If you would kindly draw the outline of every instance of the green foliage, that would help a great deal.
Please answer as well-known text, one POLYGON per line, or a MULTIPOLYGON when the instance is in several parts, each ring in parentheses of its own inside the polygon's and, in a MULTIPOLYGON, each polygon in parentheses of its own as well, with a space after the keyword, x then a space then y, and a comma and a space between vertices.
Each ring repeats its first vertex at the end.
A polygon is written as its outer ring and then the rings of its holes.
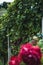
POLYGON ((1 17, 0 18, 0 36, 1 34, 0 39, 0 48, 1 50, 0 51, 4 54, 5 54, 6 58, 7 56, 6 57, 7 53, 7 46, 8 44, 7 37, 9 34, 10 40, 10 44, 13 51, 14 55, 18 53, 19 51, 18 52, 20 44, 22 43, 29 42, 29 37, 33 35, 36 35, 37 33, 37 32, 41 31, 41 13, 40 6, 41 0, 14 0, 13 4, 12 2, 11 5, 8 7, 7 12, 7 13, 1 17), (15 46, 14 47, 14 45, 15 45, 15 46), (16 52, 15 53, 15 51, 16 51, 16 52), (5 53, 3 53, 3 52, 4 52, 5 53))
POLYGON ((31 1, 30 0, 26 0, 24 1, 24 0, 18 0, 19 1, 16 0, 11 4, 8 9, 9 22, 8 25, 10 29, 10 32, 11 32, 11 30, 13 30, 12 35, 13 35, 13 37, 15 40, 22 37, 24 39, 26 37, 26 39, 24 40, 25 42, 29 41, 29 37, 30 35, 35 34, 38 32, 41 31, 41 14, 40 13, 42 13, 40 12, 40 1, 37 1, 37 0, 31 0, 31 1), (10 26, 9 25, 10 25, 10 26), (14 35, 13 34, 14 34, 14 35), (28 39, 27 38, 28 38, 28 39), (26 40, 27 39, 27 40, 26 40), (25 40, 26 40, 26 41, 25 40))

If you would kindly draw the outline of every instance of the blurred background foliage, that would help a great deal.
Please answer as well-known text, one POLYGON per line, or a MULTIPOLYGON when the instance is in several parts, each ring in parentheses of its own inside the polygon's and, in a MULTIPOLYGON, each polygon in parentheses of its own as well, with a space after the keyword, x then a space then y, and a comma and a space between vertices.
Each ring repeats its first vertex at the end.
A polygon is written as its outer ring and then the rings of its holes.
MULTIPOLYGON (((38 34, 36 33, 41 32, 41 18, 42 20, 41 8, 42 0, 14 0, 14 2, 7 6, 5 2, 4 1, 3 6, 6 10, 7 8, 7 12, 1 16, 0 17, 0 54, 1 52, 0 57, 2 58, 3 57, 5 63, 6 63, 8 54, 7 47, 8 49, 8 43, 7 36, 11 37, 10 38, 10 43, 12 54, 17 55, 19 51, 19 48, 20 44, 24 43, 29 42, 30 37, 33 37, 31 36, 38 34), (5 60, 6 58, 6 62, 5 60)), ((5 64, 4 63, 4 65, 5 65, 5 64)))

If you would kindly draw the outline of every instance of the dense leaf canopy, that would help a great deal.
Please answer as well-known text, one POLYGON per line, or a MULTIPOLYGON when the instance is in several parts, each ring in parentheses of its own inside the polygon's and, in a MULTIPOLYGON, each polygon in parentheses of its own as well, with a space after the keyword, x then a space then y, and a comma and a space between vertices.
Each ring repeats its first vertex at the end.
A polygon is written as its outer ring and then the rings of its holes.
MULTIPOLYGON (((7 38, 9 35, 10 39, 10 43, 12 43, 11 46, 12 44, 13 46, 13 42, 16 46, 21 43, 28 42, 29 41, 29 37, 33 35, 35 35, 40 31, 41 33, 41 15, 42 17, 41 12, 41 7, 40 9, 42 1, 43 0, 14 0, 14 2, 10 4, 10 5, 7 10, 7 13, 5 14, 1 17, 0 18, 0 46, 1 52, 2 52, 6 53, 4 54, 7 55, 7 50, 6 52, 7 48, 7 38)), ((16 47, 16 50, 19 50, 17 48, 19 47, 16 47)))

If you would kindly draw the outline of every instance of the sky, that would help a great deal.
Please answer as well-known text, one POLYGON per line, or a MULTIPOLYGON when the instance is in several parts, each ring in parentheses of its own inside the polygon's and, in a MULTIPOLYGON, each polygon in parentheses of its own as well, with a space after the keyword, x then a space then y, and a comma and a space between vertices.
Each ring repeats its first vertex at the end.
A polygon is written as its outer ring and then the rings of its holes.
POLYGON ((0 3, 7 2, 13 2, 15 0, 0 0, 0 3))

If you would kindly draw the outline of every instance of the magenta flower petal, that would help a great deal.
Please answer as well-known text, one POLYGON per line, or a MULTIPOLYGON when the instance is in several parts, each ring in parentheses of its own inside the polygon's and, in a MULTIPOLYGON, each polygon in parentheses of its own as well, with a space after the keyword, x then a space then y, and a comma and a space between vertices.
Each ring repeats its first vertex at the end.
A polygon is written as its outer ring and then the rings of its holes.
POLYGON ((41 51, 39 47, 37 46, 32 46, 31 44, 27 43, 25 44, 24 44, 20 47, 20 51, 19 54, 21 57, 23 62, 27 64, 28 65, 39 65, 40 63, 41 55, 41 51))
POLYGON ((17 56, 13 56, 10 58, 9 65, 19 65, 20 64, 19 60, 17 56))

